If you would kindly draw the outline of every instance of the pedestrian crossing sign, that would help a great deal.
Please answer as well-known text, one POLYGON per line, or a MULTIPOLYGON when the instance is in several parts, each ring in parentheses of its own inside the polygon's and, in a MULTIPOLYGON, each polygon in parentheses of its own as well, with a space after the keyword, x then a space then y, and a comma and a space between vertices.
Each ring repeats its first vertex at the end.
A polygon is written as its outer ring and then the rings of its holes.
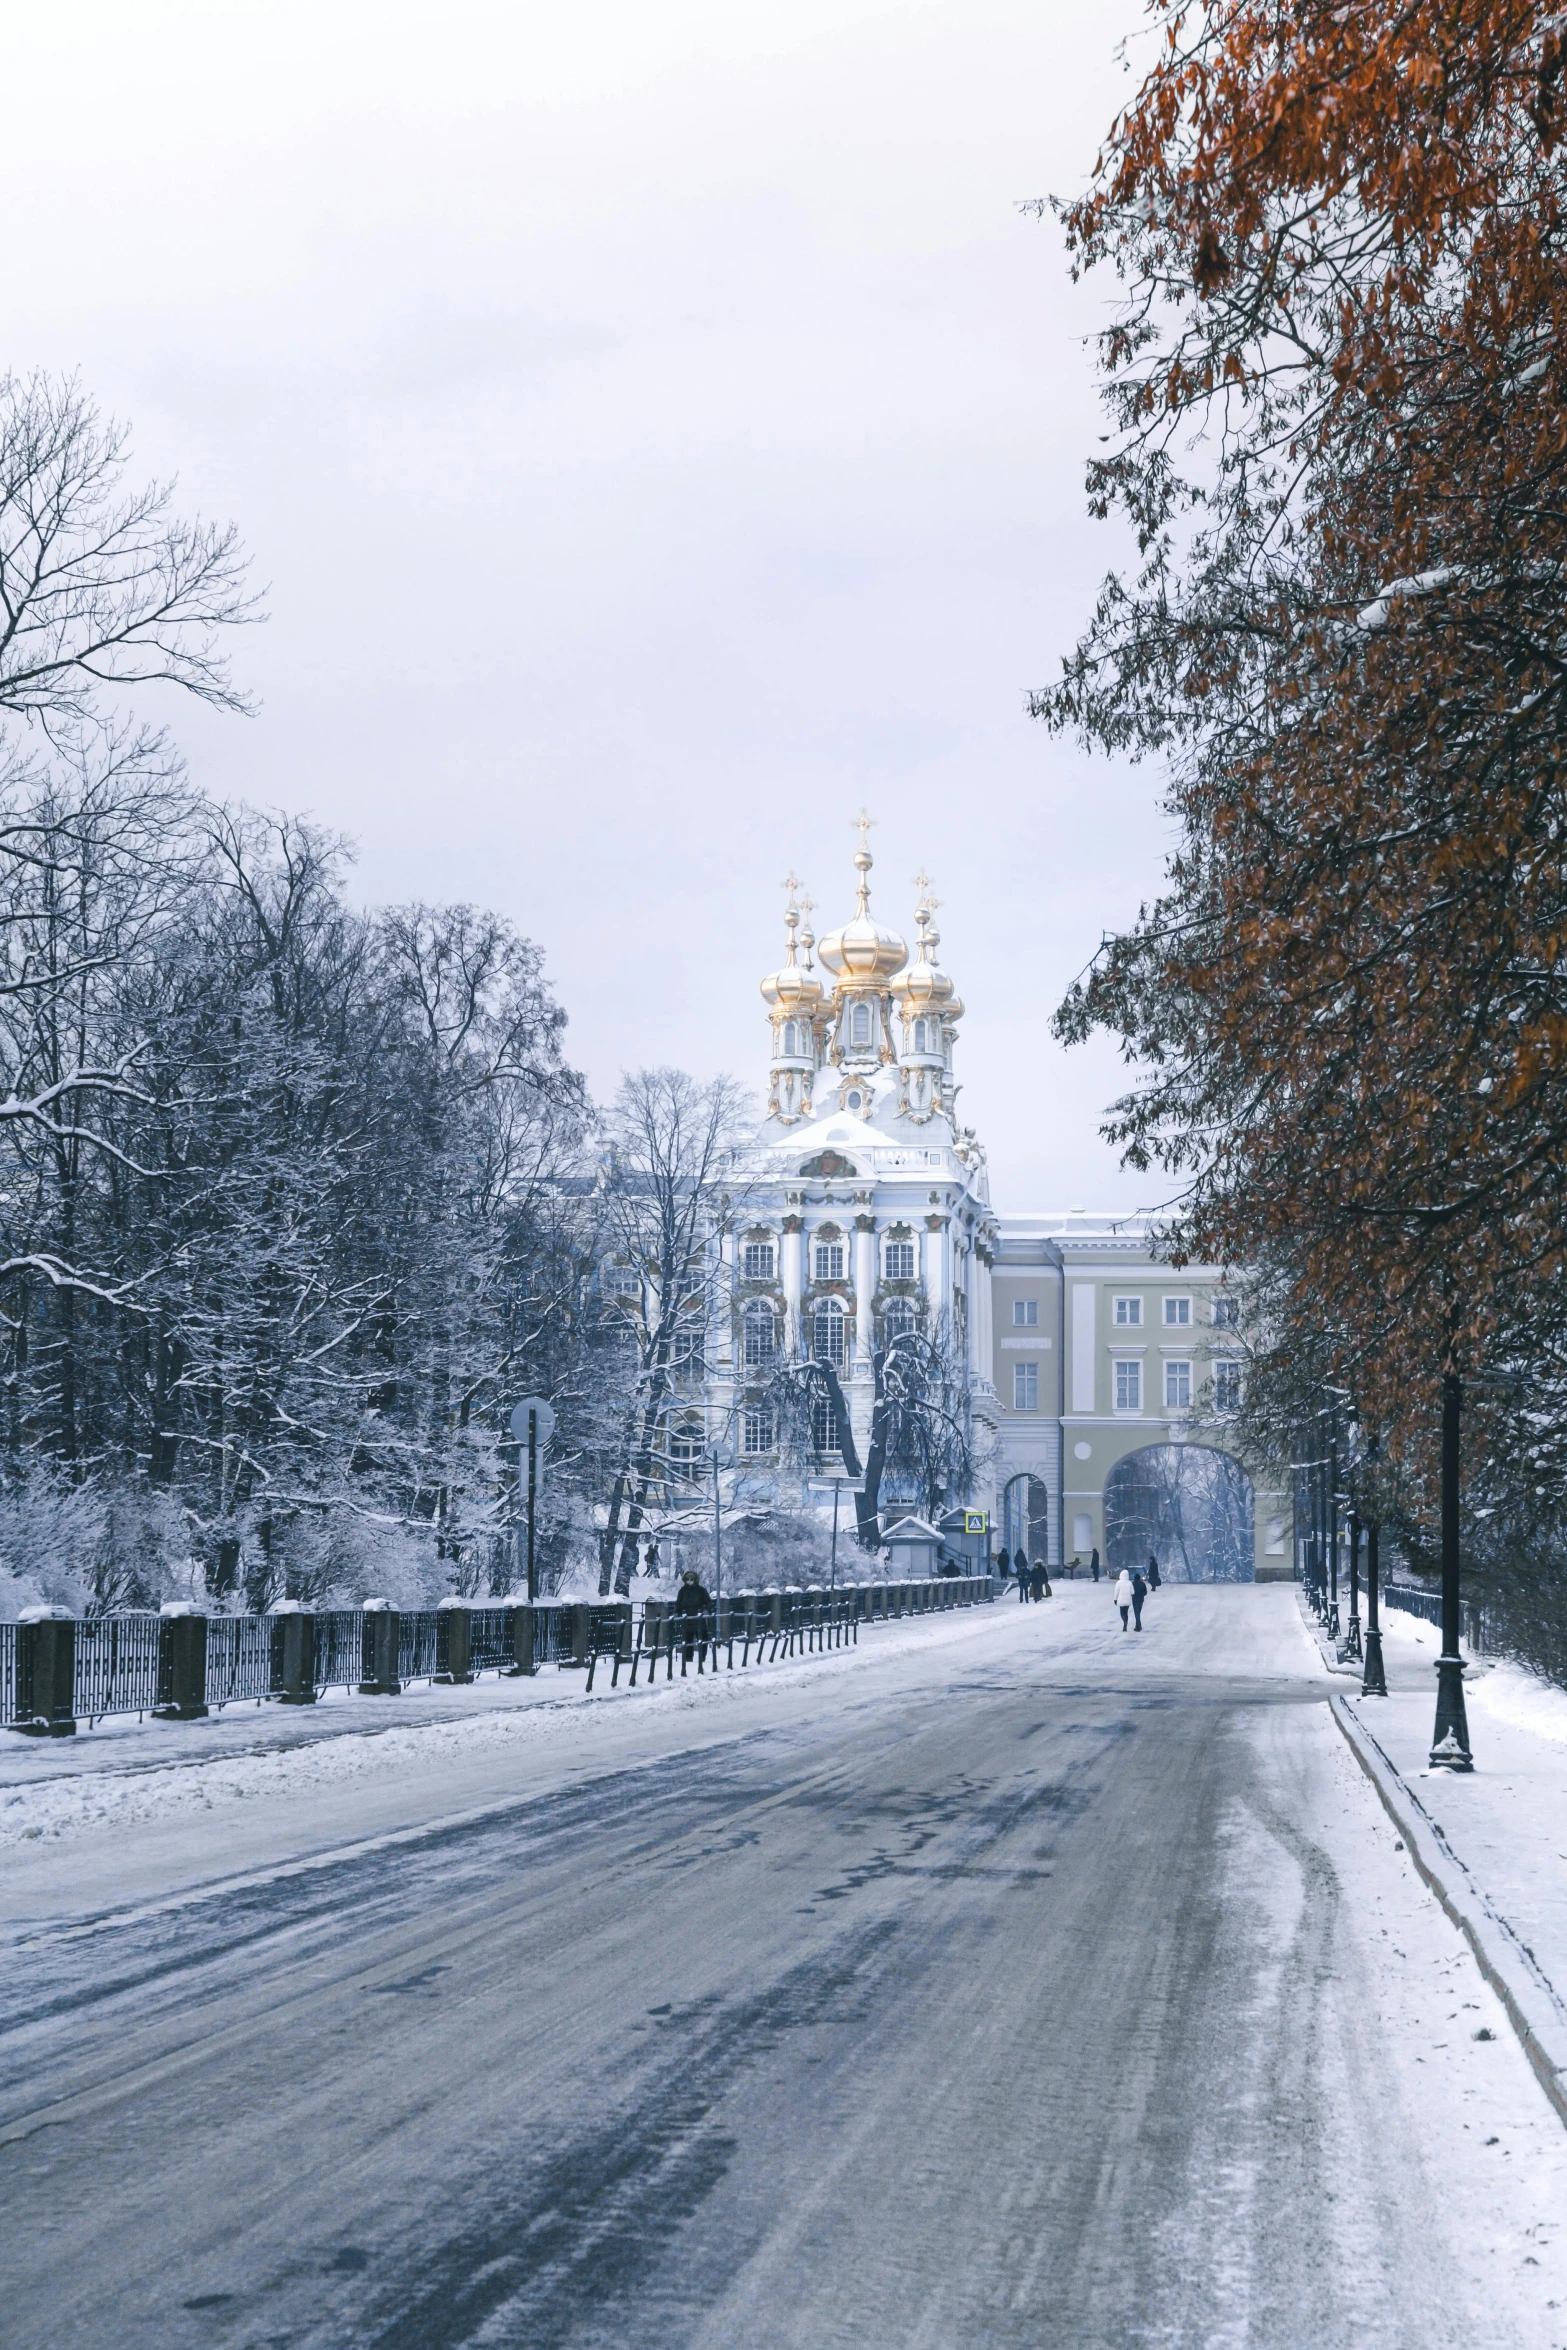
POLYGON ((971 1510, 964 1513, 964 1533, 969 1534, 983 1534, 988 1531, 989 1521, 988 1512, 971 1510))

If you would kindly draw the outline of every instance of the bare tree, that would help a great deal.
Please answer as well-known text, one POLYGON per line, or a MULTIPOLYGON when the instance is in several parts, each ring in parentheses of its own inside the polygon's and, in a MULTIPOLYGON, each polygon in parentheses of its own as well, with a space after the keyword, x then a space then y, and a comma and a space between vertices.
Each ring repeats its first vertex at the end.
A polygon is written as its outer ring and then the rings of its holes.
POLYGON ((97 708, 105 691, 164 681, 224 708, 243 708, 220 647, 224 629, 260 618, 258 603, 245 586, 246 560, 233 527, 183 521, 173 513, 171 483, 126 487, 128 448, 124 427, 102 417, 74 379, 0 376, 0 710, 53 725, 97 708))
POLYGON ((636 1541, 655 1487, 682 1473, 690 1482, 690 1464, 671 1459, 670 1411, 684 1385, 699 1394, 705 1372, 705 1336, 716 1310, 728 1311, 722 1240, 731 1226, 741 1197, 740 1151, 748 1125, 748 1098, 732 1080, 720 1077, 703 1084, 672 1068, 639 1071, 624 1078, 607 1121, 602 1192, 606 1253, 603 1271, 607 1318, 622 1342, 626 1393, 620 1406, 607 1517, 600 1544, 600 1591, 627 1587, 634 1566, 636 1541))
POLYGON ((840 1379, 832 1363, 813 1359, 779 1365, 769 1395, 784 1457, 801 1462, 818 1449, 818 1413, 826 1409, 846 1475, 855 1482, 856 1536, 862 1548, 874 1551, 881 1542, 881 1493, 884 1479, 912 1488, 919 1508, 933 1518, 972 1491, 976 1467, 967 1379, 960 1354, 946 1330, 935 1336, 912 1329, 896 1332, 872 1358, 874 1389, 869 1443, 862 1467, 840 1379))

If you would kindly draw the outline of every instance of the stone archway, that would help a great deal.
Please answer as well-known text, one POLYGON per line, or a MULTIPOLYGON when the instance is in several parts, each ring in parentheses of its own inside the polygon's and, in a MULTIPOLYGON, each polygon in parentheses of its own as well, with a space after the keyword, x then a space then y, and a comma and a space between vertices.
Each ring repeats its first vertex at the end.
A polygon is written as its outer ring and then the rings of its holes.
POLYGON ((1114 1464, 1104 1488, 1105 1551, 1111 1569, 1144 1565, 1151 1553, 1158 1558, 1162 1576, 1171 1581, 1249 1582, 1255 1580, 1255 1499, 1252 1479, 1233 1456, 1208 1446, 1166 1444, 1143 1448, 1114 1464))
POLYGON ((1051 1515, 1049 1490, 1043 1480, 1029 1472, 1021 1472, 1007 1481, 1002 1498, 1002 1539, 1010 1557, 1021 1547, 1031 1561, 1036 1558, 1054 1563, 1050 1541, 1051 1515))

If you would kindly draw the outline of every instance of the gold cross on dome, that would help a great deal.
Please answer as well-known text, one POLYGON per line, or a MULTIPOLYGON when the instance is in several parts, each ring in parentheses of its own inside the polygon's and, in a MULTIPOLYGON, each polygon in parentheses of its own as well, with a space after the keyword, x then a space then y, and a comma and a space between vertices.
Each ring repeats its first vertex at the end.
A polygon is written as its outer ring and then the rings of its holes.
POLYGON ((868 850, 868 833, 878 820, 871 818, 863 808, 858 817, 851 821, 851 829, 857 829, 860 834, 860 846, 862 850, 868 850))

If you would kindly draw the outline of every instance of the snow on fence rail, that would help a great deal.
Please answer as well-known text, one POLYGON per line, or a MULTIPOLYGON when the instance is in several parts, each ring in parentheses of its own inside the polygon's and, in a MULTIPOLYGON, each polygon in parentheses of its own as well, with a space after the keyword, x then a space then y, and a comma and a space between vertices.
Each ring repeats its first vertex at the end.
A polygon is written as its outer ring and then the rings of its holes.
POLYGON ((737 1644, 742 1665, 855 1642, 860 1623, 988 1603, 995 1593, 988 1576, 854 1586, 838 1591, 776 1589, 725 1594, 702 1616, 678 1616, 673 1601, 475 1605, 449 1600, 432 1610, 402 1611, 372 1601, 361 1609, 319 1611, 288 1602, 267 1616, 206 1616, 185 1602, 151 1613, 73 1619, 65 1609, 29 1608, 18 1623, 0 1623, 0 1725, 34 1735, 63 1735, 112 1713, 188 1721, 237 1701, 309 1703, 333 1687, 394 1696, 411 1681, 470 1682, 482 1671, 530 1675, 549 1665, 586 1668, 591 1689, 599 1659, 613 1658, 612 1687, 624 1662, 653 1676, 662 1660, 667 1675, 722 1653, 733 1670, 737 1644))
MULTIPOLYGON (((1441 1591, 1394 1583, 1384 1583, 1382 1595, 1385 1604, 1408 1612, 1440 1628, 1442 1619, 1441 1591)), ((1500 1641, 1488 1639, 1487 1610, 1474 1600, 1460 1599, 1461 1638, 1476 1654, 1501 1653, 1500 1641)))

